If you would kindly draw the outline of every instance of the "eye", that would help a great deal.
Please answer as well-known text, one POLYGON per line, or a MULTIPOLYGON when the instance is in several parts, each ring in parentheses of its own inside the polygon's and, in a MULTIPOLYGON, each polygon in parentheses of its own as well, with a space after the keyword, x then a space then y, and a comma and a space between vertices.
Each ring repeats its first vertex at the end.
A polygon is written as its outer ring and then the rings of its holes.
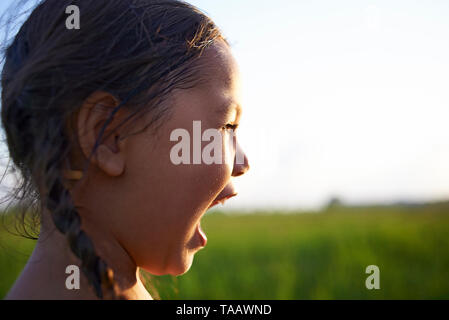
POLYGON ((240 125, 236 124, 227 124, 222 128, 226 130, 231 130, 235 131, 238 127, 240 125))

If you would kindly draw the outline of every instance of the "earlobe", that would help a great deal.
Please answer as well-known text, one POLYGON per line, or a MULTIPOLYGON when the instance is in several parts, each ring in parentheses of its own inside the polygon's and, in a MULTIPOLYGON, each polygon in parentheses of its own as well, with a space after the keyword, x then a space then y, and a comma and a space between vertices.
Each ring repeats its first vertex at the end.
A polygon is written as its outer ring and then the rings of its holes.
POLYGON ((119 176, 124 172, 125 164, 124 159, 121 152, 115 152, 106 145, 102 144, 97 147, 96 153, 96 160, 97 164, 103 171, 109 175, 114 177, 119 176))

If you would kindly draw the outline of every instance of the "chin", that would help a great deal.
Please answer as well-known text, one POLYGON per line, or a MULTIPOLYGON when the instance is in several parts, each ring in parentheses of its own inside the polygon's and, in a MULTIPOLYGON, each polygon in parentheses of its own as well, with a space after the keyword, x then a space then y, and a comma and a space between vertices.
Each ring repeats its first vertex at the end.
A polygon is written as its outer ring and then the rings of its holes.
POLYGON ((188 256, 175 267, 173 267, 170 273, 171 275, 175 276, 179 276, 183 275, 189 271, 192 265, 194 256, 193 254, 189 254, 188 256))
POLYGON ((180 276, 188 272, 192 266, 194 254, 189 252, 185 257, 179 258, 178 261, 172 262, 164 267, 156 268, 152 267, 148 268, 142 267, 146 271, 156 276, 170 275, 173 276, 180 276))

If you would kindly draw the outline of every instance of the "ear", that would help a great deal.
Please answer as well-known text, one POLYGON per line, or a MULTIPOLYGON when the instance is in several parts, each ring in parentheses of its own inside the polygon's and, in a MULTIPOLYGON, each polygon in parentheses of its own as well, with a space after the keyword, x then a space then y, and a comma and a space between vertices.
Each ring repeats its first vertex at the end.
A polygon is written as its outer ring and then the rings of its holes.
POLYGON ((101 140, 94 154, 90 156, 95 146, 100 133, 103 127, 113 111, 121 102, 111 94, 100 90, 91 94, 83 103, 79 111, 77 123, 78 135, 78 140, 84 156, 105 173, 110 176, 119 176, 124 172, 125 164, 125 157, 122 149, 119 143, 120 132, 113 132, 112 129, 119 123, 121 113, 117 113, 109 124, 104 132, 101 140))

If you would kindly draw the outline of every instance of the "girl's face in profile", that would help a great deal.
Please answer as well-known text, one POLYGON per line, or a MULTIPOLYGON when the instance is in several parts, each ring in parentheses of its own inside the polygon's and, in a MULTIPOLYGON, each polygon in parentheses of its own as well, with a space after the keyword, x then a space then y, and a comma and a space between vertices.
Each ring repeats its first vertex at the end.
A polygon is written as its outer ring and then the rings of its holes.
MULTIPOLYGON (((177 275, 185 273, 191 266, 194 254, 206 244, 206 239, 200 227, 200 220, 210 206, 221 200, 236 195, 230 178, 241 175, 249 169, 248 160, 243 153, 243 164, 239 164, 234 161, 236 152, 244 153, 239 146, 229 129, 240 122, 240 85, 238 68, 228 46, 221 41, 206 50, 200 59, 205 59, 201 69, 207 80, 192 89, 174 91, 169 102, 171 113, 159 128, 156 134, 151 130, 128 136, 117 144, 115 154, 120 156, 122 166, 121 175, 112 175, 98 169, 92 177, 93 184, 80 189, 79 197, 84 207, 95 214, 79 211, 83 219, 92 225, 113 236, 129 255, 136 265, 156 275, 168 274, 177 275), (201 121, 201 136, 206 129, 216 129, 221 134, 222 150, 222 158, 231 160, 207 165, 202 159, 200 164, 192 164, 194 149, 194 121, 201 121), (170 140, 171 134, 175 129, 185 129, 190 134, 190 164, 175 165, 171 158, 172 148, 180 142, 170 140)), ((145 125, 149 120, 143 116, 136 125, 145 125)), ((201 146, 201 151, 211 141, 197 141, 201 146)))

